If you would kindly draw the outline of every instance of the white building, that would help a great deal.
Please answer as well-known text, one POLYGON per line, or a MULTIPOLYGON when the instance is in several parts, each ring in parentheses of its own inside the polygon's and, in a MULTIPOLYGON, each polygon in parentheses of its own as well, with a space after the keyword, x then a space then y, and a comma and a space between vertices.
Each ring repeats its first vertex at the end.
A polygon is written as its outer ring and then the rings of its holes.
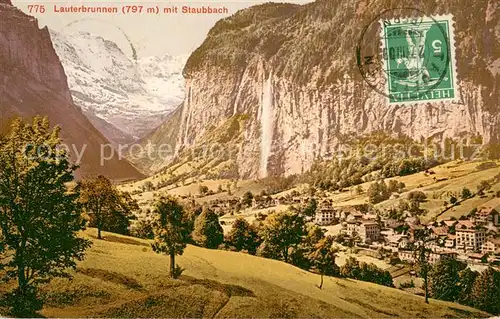
POLYGON ((331 208, 322 208, 316 210, 315 219, 314 217, 314 222, 319 225, 330 225, 336 222, 337 221, 336 214, 335 210, 331 208))
POLYGON ((484 228, 478 227, 473 223, 469 221, 460 221, 456 226, 456 249, 460 251, 477 251, 481 250, 483 244, 486 238, 486 232, 484 228))

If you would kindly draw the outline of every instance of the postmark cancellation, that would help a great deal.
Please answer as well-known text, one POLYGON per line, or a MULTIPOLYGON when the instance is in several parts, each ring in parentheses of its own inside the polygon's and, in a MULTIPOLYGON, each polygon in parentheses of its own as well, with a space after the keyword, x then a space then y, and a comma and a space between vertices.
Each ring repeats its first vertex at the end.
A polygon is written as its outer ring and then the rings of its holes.
POLYGON ((453 16, 449 15, 429 16, 403 18, 381 19, 380 35, 385 77, 385 93, 389 104, 411 104, 454 100, 457 96, 457 77, 455 55, 453 16))

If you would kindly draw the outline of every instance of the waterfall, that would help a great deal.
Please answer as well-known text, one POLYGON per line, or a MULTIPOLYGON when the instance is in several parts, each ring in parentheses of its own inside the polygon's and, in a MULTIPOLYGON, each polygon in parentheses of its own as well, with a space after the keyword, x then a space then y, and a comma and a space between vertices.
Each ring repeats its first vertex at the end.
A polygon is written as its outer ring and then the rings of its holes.
POLYGON ((271 79, 273 78, 271 73, 266 81, 263 81, 263 86, 261 104, 261 115, 260 119, 261 129, 261 147, 260 170, 259 174, 261 178, 268 177, 268 161, 271 154, 271 147, 273 135, 272 118, 273 96, 271 79))
POLYGON ((190 108, 191 104, 191 87, 189 87, 188 90, 187 95, 185 99, 184 109, 187 113, 186 118, 185 130, 184 135, 184 145, 187 145, 188 141, 188 133, 190 132, 190 128, 191 112, 190 108))

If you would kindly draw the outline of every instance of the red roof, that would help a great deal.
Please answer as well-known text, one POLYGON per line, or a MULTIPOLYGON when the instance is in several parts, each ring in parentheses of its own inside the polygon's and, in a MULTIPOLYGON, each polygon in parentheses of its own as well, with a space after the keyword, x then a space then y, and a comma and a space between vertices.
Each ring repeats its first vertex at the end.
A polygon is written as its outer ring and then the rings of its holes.
POLYGON ((446 226, 450 227, 457 223, 457 221, 455 220, 445 220, 443 221, 446 226))
POLYGON ((471 229, 475 227, 475 225, 472 221, 468 220, 459 220, 457 225, 456 228, 459 229, 471 229))
POLYGON ((448 234, 448 230, 447 227, 431 227, 433 233, 439 236, 446 236, 448 234))

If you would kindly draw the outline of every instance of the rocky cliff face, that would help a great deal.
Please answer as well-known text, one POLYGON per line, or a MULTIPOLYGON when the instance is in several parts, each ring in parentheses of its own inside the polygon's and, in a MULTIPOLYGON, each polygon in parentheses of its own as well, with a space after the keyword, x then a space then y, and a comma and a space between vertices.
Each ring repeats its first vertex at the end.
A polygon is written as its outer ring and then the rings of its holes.
POLYGON ((134 167, 124 160, 119 160, 115 155, 101 167, 101 145, 110 144, 91 124, 81 112, 73 103, 63 68, 52 45, 50 34, 47 28, 39 29, 37 20, 25 14, 11 5, 9 1, 2 0, 0 6, 0 125, 5 125, 8 120, 14 116, 29 117, 40 115, 48 116, 52 124, 59 124, 62 128, 62 135, 65 144, 79 152, 85 150, 78 175, 95 174, 103 174, 114 179, 127 179, 136 178, 141 176, 134 167))
MULTIPOLYGON (((205 133, 235 115, 244 114, 248 116, 243 132, 244 140, 235 156, 240 177, 262 177, 272 174, 286 174, 299 173, 309 167, 315 158, 328 155, 339 144, 341 135, 359 135, 379 130, 405 134, 417 140, 430 137, 437 139, 481 135, 485 143, 500 141, 500 44, 500 4, 493 0, 479 0, 472 4, 466 1, 429 1, 419 4, 418 9, 427 15, 453 14, 455 18, 455 36, 459 92, 458 101, 399 106, 387 104, 386 97, 372 90, 362 78, 356 65, 355 48, 363 28, 382 11, 395 7, 392 1, 347 1, 319 0, 308 5, 267 4, 240 11, 231 17, 218 22, 209 33, 204 43, 190 57, 184 71, 186 82, 186 96, 180 121, 163 125, 178 125, 178 132, 174 132, 178 151, 203 144, 205 133)), ((396 7, 412 7, 416 5, 410 1, 399 1, 396 7)))

